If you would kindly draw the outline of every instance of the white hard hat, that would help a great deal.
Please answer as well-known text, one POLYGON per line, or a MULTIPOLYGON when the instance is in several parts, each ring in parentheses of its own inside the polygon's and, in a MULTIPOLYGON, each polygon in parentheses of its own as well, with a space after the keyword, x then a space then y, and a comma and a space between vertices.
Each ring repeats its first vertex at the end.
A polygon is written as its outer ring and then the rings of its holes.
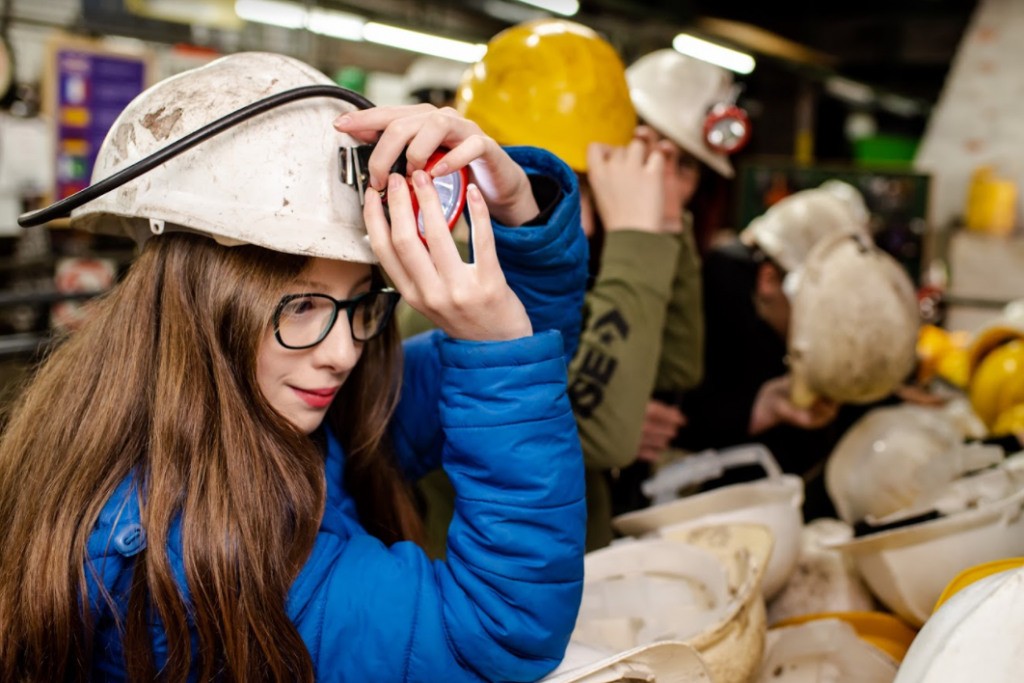
MULTIPOLYGON (((954 482, 936 499, 934 507, 945 513, 936 519, 909 523, 905 526, 877 532, 833 546, 849 554, 869 587, 883 604, 910 624, 920 626, 928 619, 948 583, 961 572, 978 564, 1010 557, 1024 556, 1024 461, 1016 457, 1008 459, 994 470, 954 482)), ((918 514, 921 510, 910 510, 906 514, 918 514)))
POLYGON ((867 224, 870 219, 871 215, 863 196, 859 190, 851 184, 835 179, 829 179, 817 188, 830 193, 844 201, 856 221, 862 224, 867 224))
POLYGON ((771 533, 759 525, 722 525, 690 530, 670 540, 625 541, 586 555, 583 599, 573 639, 586 644, 619 649, 661 640, 677 640, 693 646, 705 661, 715 683, 745 683, 755 673, 760 662, 766 628, 765 607, 759 584, 772 549, 771 533))
POLYGON ((625 71, 633 105, 642 119, 685 150, 725 177, 733 178, 734 171, 728 157, 711 149, 705 141, 704 124, 709 111, 714 105, 730 100, 733 81, 730 72, 707 62, 684 55, 672 49, 662 49, 643 56, 625 71))
POLYGON ((753 220, 740 236, 741 241, 748 246, 756 246, 787 272, 794 272, 799 270, 816 244, 828 237, 838 234, 856 234, 869 238, 866 208, 861 211, 851 193, 860 194, 851 186, 842 184, 848 191, 834 185, 799 191, 781 200, 769 208, 767 212, 753 220))
MULTIPOLYGON (((213 137, 121 187, 72 212, 72 227, 89 231, 128 235, 141 243, 152 234, 182 230, 205 234, 226 245, 250 244, 281 252, 366 263, 377 262, 367 239, 358 191, 341 180, 339 147, 356 147, 361 143, 334 130, 331 123, 339 114, 356 109, 353 105, 325 98, 290 103, 263 113, 213 137)), ((92 177, 93 184, 146 157, 207 124, 273 94, 303 86, 333 84, 331 80, 308 65, 289 57, 265 53, 237 53, 158 83, 131 102, 113 124, 99 152, 92 177)))
POLYGON ((946 683, 976 680, 986 683, 1016 683, 1020 681, 1024 654, 1021 643, 1021 616, 1024 612, 1024 569, 1016 568, 987 576, 965 587, 940 607, 924 626, 911 647, 893 683, 946 683))
POLYGON ((405 73, 405 91, 409 96, 417 97, 418 93, 429 92, 438 92, 451 93, 446 99, 454 99, 462 78, 467 68, 467 64, 453 60, 430 56, 424 56, 414 60, 405 73))
POLYGON ((768 633, 764 661, 758 683, 832 683, 838 681, 845 683, 892 683, 897 671, 897 664, 889 655, 860 638, 852 626, 839 620, 827 619, 796 626, 772 630, 768 633))
POLYGON ((792 314, 788 343, 794 388, 794 400, 800 405, 810 405, 817 395, 841 403, 865 404, 882 399, 898 388, 911 372, 915 364, 919 316, 914 288, 906 273, 893 258, 873 245, 868 238, 838 234, 821 241, 813 248, 799 274, 798 284, 791 297, 792 314))
POLYGON ((768 606, 768 618, 771 625, 791 619, 826 613, 869 612, 875 608, 874 599, 857 572, 851 561, 841 552, 825 545, 851 540, 854 535, 853 528, 839 520, 822 518, 812 521, 802 529, 800 554, 797 566, 785 588, 768 606))
POLYGON ((592 647, 571 641, 561 665, 551 674, 537 683, 616 683, 622 681, 644 681, 648 683, 712 683, 711 675, 699 654, 690 646, 680 642, 669 641, 645 645, 612 655, 603 649, 592 647))
MULTIPOLYGON (((785 586, 797 563, 800 549, 800 531, 803 524, 802 509, 804 490, 802 478, 791 475, 783 475, 769 453, 768 457, 775 466, 764 468, 771 474, 764 479, 719 488, 618 516, 612 522, 616 530, 628 536, 667 536, 681 530, 713 524, 749 523, 766 525, 774 537, 774 549, 761 586, 766 599, 772 599, 785 586)), ((709 462, 733 455, 750 456, 745 464, 743 457, 730 465, 758 464, 768 449, 745 447, 719 453, 711 452, 694 456, 661 470, 655 479, 644 485, 646 490, 659 488, 659 480, 664 479, 677 490, 686 486, 676 486, 680 481, 679 473, 687 484, 708 481, 723 473, 722 467, 711 477, 703 473, 695 479, 687 476, 686 470, 701 469, 709 462)))
POLYGON ((900 405, 872 410, 849 429, 837 445, 827 463, 825 481, 829 495, 841 519, 852 524, 871 517, 879 519, 911 507, 924 495, 948 484, 967 473, 999 463, 1005 455, 1000 447, 965 443, 960 429, 942 410, 912 405, 900 405))

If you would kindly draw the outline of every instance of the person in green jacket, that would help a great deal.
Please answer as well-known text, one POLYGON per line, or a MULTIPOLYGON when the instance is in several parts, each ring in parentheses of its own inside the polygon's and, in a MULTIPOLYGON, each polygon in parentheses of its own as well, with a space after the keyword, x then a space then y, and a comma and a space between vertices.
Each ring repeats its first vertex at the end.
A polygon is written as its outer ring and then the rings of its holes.
POLYGON ((744 145, 750 134, 749 120, 734 104, 738 91, 729 71, 667 48, 644 55, 625 71, 631 98, 642 123, 635 136, 653 146, 660 146, 666 155, 668 168, 678 168, 673 177, 666 177, 665 188, 664 221, 673 226, 685 222, 684 239, 692 244, 681 253, 665 323, 663 351, 655 385, 655 397, 648 402, 635 463, 626 467, 617 463, 612 490, 616 515, 646 506, 647 501, 640 491, 640 483, 651 475, 651 468, 662 460, 688 419, 676 406, 682 393, 700 384, 703 378, 704 342, 703 291, 698 248, 694 249, 693 215, 688 210, 699 185, 703 193, 735 176, 729 156, 744 145), (715 140, 715 131, 725 128, 731 135, 715 140))
MULTIPOLYGON (((592 249, 592 280, 584 304, 584 318, 579 348, 569 367, 568 384, 584 455, 588 504, 587 550, 602 548, 612 541, 611 481, 616 471, 655 453, 654 439, 670 440, 684 421, 677 408, 649 402, 655 392, 679 393, 698 384, 701 378, 703 327, 700 263, 685 207, 699 179, 699 163, 676 144, 649 127, 638 127, 622 64, 612 47, 590 30, 563 20, 546 20, 512 28, 491 41, 482 68, 472 68, 459 93, 459 109, 503 145, 532 144, 550 149, 580 175, 582 222, 592 249), (574 93, 574 108, 557 107, 559 94, 574 93), (507 101, 517 104, 514 113, 507 108, 507 101), (573 59, 583 51, 590 59, 573 59)), ((442 471, 423 479, 418 490, 424 504, 432 556, 444 558, 447 529, 452 515, 453 492, 442 471)), ((430 323, 409 308, 398 312, 401 332, 407 337, 430 329, 430 323)), ((469 247, 462 241, 462 255, 469 261, 469 247)))

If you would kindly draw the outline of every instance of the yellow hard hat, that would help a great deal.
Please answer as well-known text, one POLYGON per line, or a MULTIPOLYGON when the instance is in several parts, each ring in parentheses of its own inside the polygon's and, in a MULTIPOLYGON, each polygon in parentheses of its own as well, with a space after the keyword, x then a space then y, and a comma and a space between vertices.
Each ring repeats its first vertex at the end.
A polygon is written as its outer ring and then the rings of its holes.
POLYGON ((989 353, 1009 341, 1024 339, 1024 330, 1000 321, 1000 322, 984 329, 977 335, 970 349, 970 367, 972 372, 977 371, 980 365, 989 353))
POLYGON ((952 348, 948 333, 943 329, 933 325, 924 325, 919 329, 917 347, 917 353, 919 364, 918 377, 919 381, 926 382, 936 374, 938 363, 952 348))
POLYGON ((1007 558, 986 563, 964 570, 950 582, 940 597, 934 609, 936 612, 956 594, 971 585, 990 576, 1024 567, 1024 558, 1007 558))
POLYGON ((970 380, 970 364, 969 351, 964 348, 954 348, 943 355, 939 360, 936 366, 936 374, 953 385, 961 389, 966 389, 970 380))
POLYGON ((991 434, 998 437, 1024 433, 1024 403, 1019 403, 1009 408, 1002 411, 997 417, 991 430, 991 434))
POLYGON ((1024 403, 1024 340, 1014 339, 986 353, 977 365, 971 378, 969 391, 971 403, 975 411, 990 429, 994 427, 1000 415, 1020 403, 1024 403))
POLYGON ((919 362, 918 373, 918 382, 927 383, 936 375, 961 388, 966 388, 969 380, 970 368, 969 369, 970 357, 968 349, 970 342, 969 332, 961 331, 948 331, 933 325, 923 325, 919 330, 917 353, 919 362))
POLYGON ((851 625, 860 639, 873 645, 890 656, 897 662, 902 662, 917 632, 896 616, 880 612, 837 612, 805 615, 791 618, 776 624, 772 628, 784 628, 826 619, 837 619, 851 625))
POLYGON ((620 146, 630 143, 638 120, 627 87, 624 65, 613 47, 589 28, 569 21, 544 19, 525 23, 506 29, 492 39, 482 60, 466 71, 457 94, 456 107, 463 115, 477 123, 490 136, 503 145, 529 145, 549 150, 578 172, 587 171, 587 149, 590 143, 597 142, 620 146))

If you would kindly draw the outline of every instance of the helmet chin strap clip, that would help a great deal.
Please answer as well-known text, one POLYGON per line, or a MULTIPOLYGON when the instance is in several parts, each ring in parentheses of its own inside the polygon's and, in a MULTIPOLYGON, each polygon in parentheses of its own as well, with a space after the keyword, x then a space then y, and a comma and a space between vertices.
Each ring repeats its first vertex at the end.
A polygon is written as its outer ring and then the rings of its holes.
POLYGON ((369 179, 368 163, 373 147, 368 144, 355 147, 339 147, 339 165, 340 179, 343 184, 355 187, 359 196, 360 206, 365 204, 365 192, 369 179))
MULTIPOLYGON (((339 147, 339 173, 341 182, 346 185, 355 187, 359 195, 360 206, 365 204, 365 191, 369 184, 369 160, 375 148, 375 144, 366 144, 353 147, 339 147)), ((405 176, 407 172, 407 161, 404 152, 393 165, 389 172, 405 176)), ((383 199, 386 191, 382 190, 378 192, 383 199)))
MULTIPOLYGON (((365 206, 365 194, 369 181, 369 160, 375 148, 375 144, 366 144, 353 147, 339 147, 339 178, 342 183, 357 190, 361 207, 365 206)), ((449 230, 453 229, 465 207, 467 188, 469 184, 467 170, 463 168, 432 180, 439 195, 449 230)), ((426 244, 425 228, 415 193, 410 183, 409 190, 421 240, 426 244)), ((408 161, 405 149, 390 169, 388 173, 400 175, 408 180, 408 161)), ((429 173, 444 155, 447 150, 443 148, 434 152, 427 161, 423 170, 429 173)), ((380 191, 385 217, 390 223, 390 214, 386 189, 380 191)))

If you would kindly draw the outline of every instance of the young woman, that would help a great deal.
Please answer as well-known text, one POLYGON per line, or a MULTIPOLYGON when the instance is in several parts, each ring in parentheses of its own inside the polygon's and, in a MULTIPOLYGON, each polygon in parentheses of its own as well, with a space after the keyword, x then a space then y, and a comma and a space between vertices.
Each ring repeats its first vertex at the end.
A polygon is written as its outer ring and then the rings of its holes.
MULTIPOLYGON (((532 149, 507 153, 464 118, 426 106, 358 111, 328 98, 288 104, 244 122, 74 212, 77 227, 134 234, 144 246, 129 274, 90 319, 45 362, 18 405, 0 446, 0 681, 128 680, 139 681, 426 681, 535 680, 558 665, 573 627, 581 591, 585 514, 582 459, 566 388, 564 330, 578 329, 587 258, 572 173, 550 155, 532 149), (406 483, 443 464, 458 491, 448 563, 432 563, 414 542, 422 534, 406 483), (465 266, 448 234, 437 193, 421 162, 441 147, 451 171, 468 166, 476 185, 467 192, 478 263, 465 266), (441 329, 401 349, 390 317, 398 295, 384 287, 378 260, 402 294, 441 329), (376 139, 363 211, 356 191, 340 182, 338 149, 376 139), (559 186, 555 206, 540 207, 532 190, 534 176, 559 186), (388 171, 405 148, 412 181, 388 171), (514 276, 532 268, 545 275, 540 284, 514 276), (430 249, 419 240, 414 196, 430 249), (377 190, 387 188, 388 219, 377 190)), ((105 177, 213 120, 276 92, 330 81, 301 62, 275 55, 240 53, 164 82, 137 98, 115 123, 97 161, 96 178, 105 177)))

